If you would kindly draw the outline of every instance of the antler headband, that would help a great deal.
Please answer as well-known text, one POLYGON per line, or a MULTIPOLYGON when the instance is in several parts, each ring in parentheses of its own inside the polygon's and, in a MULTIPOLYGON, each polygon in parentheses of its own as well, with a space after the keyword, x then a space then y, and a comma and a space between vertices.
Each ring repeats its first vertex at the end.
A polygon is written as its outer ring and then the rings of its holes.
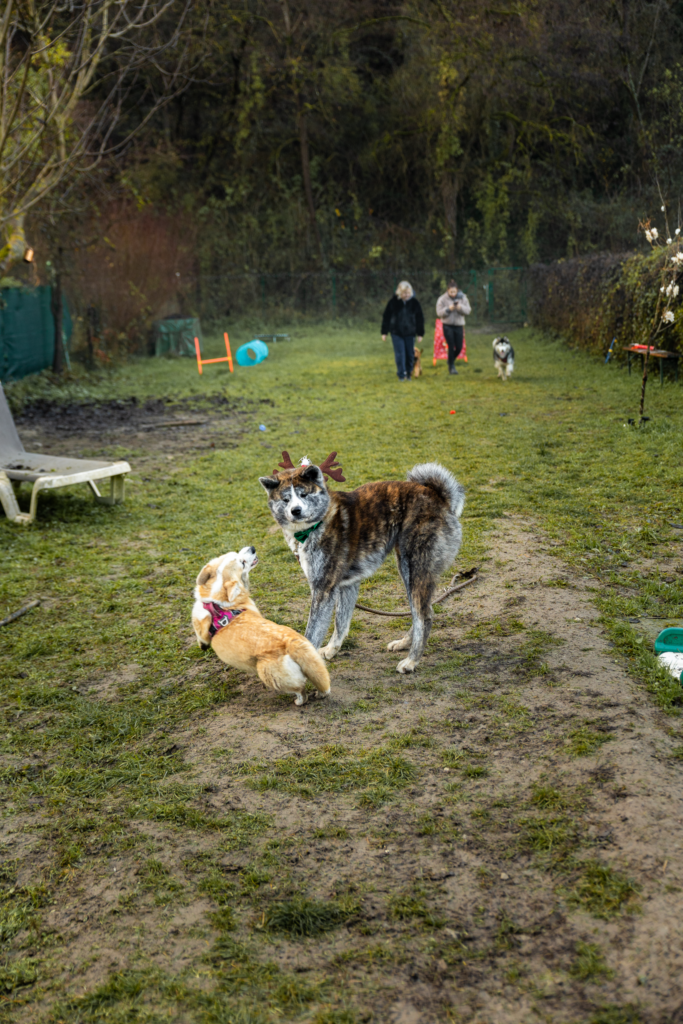
MULTIPOLYGON (((342 474, 342 469, 340 465, 336 460, 337 452, 333 451, 319 467, 324 474, 337 482, 345 482, 346 478, 342 474)), ((279 468, 285 470, 296 469, 287 451, 282 452, 283 461, 278 464, 279 468)), ((278 476, 278 471, 277 469, 273 471, 273 476, 278 476)))

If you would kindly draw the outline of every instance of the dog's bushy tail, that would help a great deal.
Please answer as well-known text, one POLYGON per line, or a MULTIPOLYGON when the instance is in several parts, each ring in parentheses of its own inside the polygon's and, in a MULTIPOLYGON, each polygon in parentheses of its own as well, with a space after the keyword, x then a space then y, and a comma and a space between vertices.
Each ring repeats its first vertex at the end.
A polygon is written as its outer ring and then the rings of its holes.
POLYGON ((460 517, 464 507, 465 499, 465 491, 461 484, 457 481, 453 474, 440 464, 434 462, 414 466, 407 474, 407 479, 431 488, 444 500, 447 501, 455 515, 460 517))
POLYGON ((299 666, 306 677, 320 693, 327 694, 330 690, 330 677, 324 661, 313 645, 303 637, 298 637, 288 645, 288 654, 299 666))

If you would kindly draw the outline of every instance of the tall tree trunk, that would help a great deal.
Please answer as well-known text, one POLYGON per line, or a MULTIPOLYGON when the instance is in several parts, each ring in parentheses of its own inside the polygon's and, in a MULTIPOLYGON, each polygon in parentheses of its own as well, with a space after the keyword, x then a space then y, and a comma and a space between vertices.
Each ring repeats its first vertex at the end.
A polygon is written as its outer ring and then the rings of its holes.
POLYGON ((54 323, 54 348, 52 369, 55 374, 61 374, 64 363, 64 352, 62 336, 62 315, 63 311, 61 266, 62 262, 62 251, 60 247, 57 255, 51 299, 51 307, 54 323))
POLYGON ((319 228, 317 221, 315 203, 312 189, 310 173, 310 156, 305 112, 301 108, 300 102, 297 97, 298 109, 298 127, 301 157, 302 175, 306 200, 309 216, 310 227, 316 247, 318 257, 323 263, 323 254, 319 228))
POLYGON ((87 351, 88 369, 92 370, 94 367, 94 338, 96 330, 97 320, 97 311, 92 305, 87 308, 86 315, 87 339, 87 351))
POLYGON ((441 190, 444 212, 444 219, 450 239, 448 250, 449 261, 451 265, 451 270, 454 271, 456 262, 457 216, 458 182, 450 175, 443 173, 441 184, 441 190))

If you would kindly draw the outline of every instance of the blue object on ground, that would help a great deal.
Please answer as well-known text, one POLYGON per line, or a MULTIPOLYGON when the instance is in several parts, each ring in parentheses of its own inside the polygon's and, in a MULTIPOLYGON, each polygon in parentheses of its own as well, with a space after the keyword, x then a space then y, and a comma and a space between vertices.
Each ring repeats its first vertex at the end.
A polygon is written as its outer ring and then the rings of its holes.
POLYGON ((261 432, 265 432, 267 428, 266 427, 265 425, 261 425, 260 424, 259 429, 261 432))
POLYGON ((654 649, 656 654, 667 652, 683 653, 683 628, 679 627, 667 627, 660 633, 655 641, 654 649))
POLYGON ((256 365, 263 361, 267 357, 269 353, 267 345, 262 340, 254 340, 241 346, 237 351, 235 357, 238 365, 245 367, 256 365))

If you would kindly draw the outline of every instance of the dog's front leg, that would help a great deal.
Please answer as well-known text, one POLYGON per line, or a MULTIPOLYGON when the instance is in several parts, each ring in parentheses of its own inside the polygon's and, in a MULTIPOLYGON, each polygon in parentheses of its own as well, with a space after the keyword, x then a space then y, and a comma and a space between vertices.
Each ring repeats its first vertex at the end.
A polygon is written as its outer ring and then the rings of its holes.
POLYGON ((322 595, 313 592, 311 607, 305 636, 316 648, 320 648, 327 632, 335 603, 336 591, 331 593, 322 595))
POLYGON ((332 638, 326 646, 320 649, 320 654, 327 660, 331 660, 338 652, 348 633, 360 586, 360 581, 344 587, 340 587, 337 596, 335 614, 335 626, 332 638))
POLYGON ((192 624, 194 629, 198 644, 203 651, 210 647, 211 639, 210 628, 212 620, 210 614, 203 606, 200 602, 196 602, 192 614, 192 624))

